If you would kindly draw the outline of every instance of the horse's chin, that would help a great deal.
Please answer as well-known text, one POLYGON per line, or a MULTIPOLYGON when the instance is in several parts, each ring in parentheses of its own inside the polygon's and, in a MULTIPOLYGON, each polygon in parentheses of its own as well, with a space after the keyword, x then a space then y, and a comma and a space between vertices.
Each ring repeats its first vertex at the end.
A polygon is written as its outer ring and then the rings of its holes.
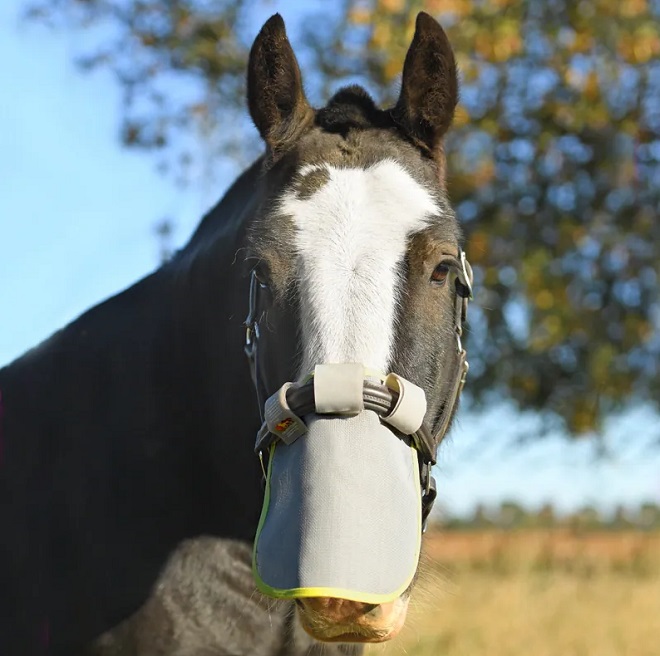
POLYGON ((409 598, 407 595, 385 604, 375 605, 365 604, 338 599, 316 598, 300 600, 297 605, 301 623, 305 631, 316 640, 325 642, 364 643, 379 643, 388 641, 397 636, 404 624, 406 618, 409 598))

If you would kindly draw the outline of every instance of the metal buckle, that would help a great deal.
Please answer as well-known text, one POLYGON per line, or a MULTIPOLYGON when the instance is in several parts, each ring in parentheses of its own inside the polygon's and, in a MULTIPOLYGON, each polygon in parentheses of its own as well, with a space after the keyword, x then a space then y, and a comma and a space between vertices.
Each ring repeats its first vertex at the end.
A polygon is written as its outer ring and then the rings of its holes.
POLYGON ((457 394, 456 398, 460 397, 466 383, 469 370, 469 362, 465 359, 462 366, 462 373, 457 390, 457 394))
POLYGON ((461 385, 462 387, 465 383, 467 379, 467 374, 468 376, 470 366, 468 361, 465 359, 463 365, 463 372, 461 380, 461 385))

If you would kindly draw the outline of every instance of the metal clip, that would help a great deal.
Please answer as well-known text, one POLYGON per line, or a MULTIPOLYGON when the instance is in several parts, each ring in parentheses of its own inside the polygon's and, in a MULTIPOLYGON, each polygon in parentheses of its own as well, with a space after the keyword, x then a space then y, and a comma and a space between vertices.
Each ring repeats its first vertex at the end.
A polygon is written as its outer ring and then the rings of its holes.
POLYGON ((431 475, 431 467, 429 463, 425 463, 425 486, 424 493, 426 497, 430 493, 432 476, 431 475))
POLYGON ((461 379, 460 379, 457 391, 457 396, 459 396, 462 392, 466 383, 469 370, 469 362, 465 359, 463 363, 461 379))
POLYGON ((473 301, 473 288, 472 290, 473 275, 471 267, 466 257, 465 251, 461 250, 460 255, 462 284, 467 288, 468 294, 468 298, 473 301))
POLYGON ((464 351, 461 338, 462 334, 462 330, 456 330, 455 333, 457 341, 458 352, 459 354, 463 352, 464 351))
POLYGON ((469 363, 466 358, 466 360, 464 360, 463 368, 463 372, 461 380, 461 385, 464 385, 467 379, 467 378, 469 371, 469 367, 470 369, 469 363))

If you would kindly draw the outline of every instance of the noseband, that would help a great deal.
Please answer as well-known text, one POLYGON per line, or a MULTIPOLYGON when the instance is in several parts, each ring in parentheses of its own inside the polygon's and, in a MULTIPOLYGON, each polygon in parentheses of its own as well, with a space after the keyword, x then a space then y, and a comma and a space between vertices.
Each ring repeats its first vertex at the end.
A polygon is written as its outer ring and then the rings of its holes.
POLYGON ((258 360, 258 349, 260 330, 257 314, 259 290, 267 288, 252 271, 249 295, 249 311, 245 322, 246 330, 244 349, 247 357, 263 423, 257 434, 255 450, 263 465, 263 455, 276 440, 290 445, 307 431, 306 426, 301 418, 313 414, 353 415, 365 410, 372 410, 401 437, 410 441, 417 451, 420 468, 422 519, 424 530, 437 494, 435 480, 431 473, 438 447, 448 431, 464 386, 469 368, 466 351, 462 343, 463 325, 467 317, 468 302, 472 297, 473 274, 464 252, 460 251, 461 268, 455 283, 454 326, 457 354, 452 375, 452 387, 446 404, 442 408, 433 426, 424 417, 426 409, 423 391, 415 385, 395 374, 386 375, 365 373, 360 365, 346 364, 316 366, 317 376, 311 376, 303 383, 286 383, 274 394, 268 398, 258 360), (333 392, 321 391, 320 377, 327 381, 337 380, 342 388, 344 383, 353 388, 352 397, 337 404, 337 399, 328 398, 333 392))

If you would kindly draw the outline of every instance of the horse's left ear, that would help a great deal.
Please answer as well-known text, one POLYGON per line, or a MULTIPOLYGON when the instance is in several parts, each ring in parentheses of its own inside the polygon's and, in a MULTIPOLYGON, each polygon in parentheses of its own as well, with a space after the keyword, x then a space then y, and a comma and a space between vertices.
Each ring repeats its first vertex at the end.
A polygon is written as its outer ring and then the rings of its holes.
POLYGON ((300 71, 297 60, 286 34, 284 21, 279 14, 275 14, 264 24, 251 49, 248 67, 248 105, 251 116, 262 137, 273 153, 283 149, 297 138, 305 127, 310 123, 314 113, 308 102, 304 93, 300 71))
POLYGON ((419 12, 414 37, 405 59, 400 97, 393 111, 393 115, 398 123, 415 142, 435 155, 443 137, 452 122, 456 105, 458 101, 458 82, 455 58, 446 34, 438 22, 425 12, 419 12))

